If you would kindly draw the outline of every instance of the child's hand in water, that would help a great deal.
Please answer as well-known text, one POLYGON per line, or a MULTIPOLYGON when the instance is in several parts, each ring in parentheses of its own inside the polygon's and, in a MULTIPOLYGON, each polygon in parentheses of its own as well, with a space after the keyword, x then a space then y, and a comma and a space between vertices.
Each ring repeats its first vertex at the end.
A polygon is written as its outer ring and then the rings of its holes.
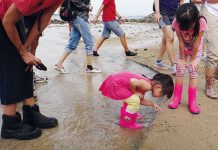
POLYGON ((153 108, 154 106, 155 111, 162 111, 162 109, 155 103, 153 103, 153 108))

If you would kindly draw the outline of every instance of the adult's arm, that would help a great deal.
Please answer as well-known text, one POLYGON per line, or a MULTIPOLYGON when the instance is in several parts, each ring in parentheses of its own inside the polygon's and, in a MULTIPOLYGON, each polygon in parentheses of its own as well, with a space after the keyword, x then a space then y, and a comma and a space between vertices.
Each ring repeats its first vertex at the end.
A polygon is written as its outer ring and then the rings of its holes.
POLYGON ((30 32, 29 36, 28 36, 24 46, 27 47, 28 47, 38 38, 42 31, 46 28, 50 21, 51 16, 53 15, 55 11, 59 6, 61 4, 56 3, 55 4, 48 8, 46 8, 41 18, 41 31, 38 31, 38 18, 36 21, 34 24, 34 25, 31 31, 30 32))
POLYGON ((102 4, 99 9, 96 15, 97 19, 99 17, 102 12, 104 8, 104 5, 102 4))
POLYGON ((98 19, 98 18, 102 12, 104 8, 104 4, 102 4, 99 9, 97 13, 91 22, 95 24, 97 23, 98 19))
POLYGON ((119 19, 121 22, 119 23, 125 23, 125 19, 116 11, 116 15, 119 19))
POLYGON ((184 0, 180 0, 180 5, 184 4, 186 2, 184 0))
POLYGON ((7 11, 4 16, 2 22, 5 30, 9 38, 16 48, 20 54, 23 59, 25 63, 29 64, 34 65, 40 64, 40 60, 33 56, 31 53, 27 52, 25 48, 22 43, 15 25, 19 20, 23 17, 21 13, 16 7, 14 4, 12 4, 7 11))
POLYGON ((218 3, 218 0, 207 0, 207 3, 213 4, 218 3))
POLYGON ((160 0, 156 0, 154 1, 155 9, 155 18, 158 23, 159 23, 160 18, 162 18, 161 14, 160 13, 160 0))

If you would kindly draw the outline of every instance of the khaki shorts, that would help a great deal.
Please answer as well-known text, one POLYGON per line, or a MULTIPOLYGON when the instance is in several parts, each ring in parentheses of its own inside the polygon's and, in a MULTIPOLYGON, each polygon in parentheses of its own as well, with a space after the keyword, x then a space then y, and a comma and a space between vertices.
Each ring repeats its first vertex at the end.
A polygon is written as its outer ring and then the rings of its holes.
POLYGON ((127 112, 131 113, 135 113, 139 110, 140 104, 140 100, 139 96, 138 96, 135 94, 125 100, 124 101, 128 104, 126 110, 127 112))
POLYGON ((204 7, 202 14, 207 19, 208 29, 205 33, 205 39, 204 37, 206 48, 206 52, 207 56, 206 57, 205 64, 207 67, 214 68, 217 66, 218 62, 218 17, 213 15, 205 8, 204 7))

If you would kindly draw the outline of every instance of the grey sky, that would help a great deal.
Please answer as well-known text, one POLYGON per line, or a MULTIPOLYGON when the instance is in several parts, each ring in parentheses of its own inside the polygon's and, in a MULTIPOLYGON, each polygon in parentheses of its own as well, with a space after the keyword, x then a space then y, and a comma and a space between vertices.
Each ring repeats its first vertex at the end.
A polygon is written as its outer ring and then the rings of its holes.
MULTIPOLYGON (((115 0, 117 7, 117 11, 123 16, 144 16, 150 14, 152 12, 152 8, 153 0, 115 0)), ((93 13, 96 13, 98 9, 102 3, 103 0, 91 0, 92 4, 94 7, 93 13)))

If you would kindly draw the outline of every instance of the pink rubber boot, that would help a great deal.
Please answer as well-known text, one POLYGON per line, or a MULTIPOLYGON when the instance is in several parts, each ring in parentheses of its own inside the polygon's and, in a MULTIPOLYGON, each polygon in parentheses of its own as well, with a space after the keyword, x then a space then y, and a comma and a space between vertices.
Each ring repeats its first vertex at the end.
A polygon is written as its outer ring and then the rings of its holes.
MULTIPOLYGON (((125 102, 124 101, 124 105, 121 107, 120 112, 121 115, 123 111, 125 111, 128 104, 125 102)), ((138 113, 136 113, 136 119, 138 120, 140 120, 145 116, 138 113)))
POLYGON ((121 127, 129 128, 134 129, 139 129, 143 127, 141 124, 137 123, 135 123, 136 115, 137 117, 136 113, 132 114, 127 112, 126 110, 122 109, 122 106, 121 108, 121 112, 119 124, 121 127))
POLYGON ((200 113, 200 109, 197 103, 196 102, 197 88, 195 87, 189 87, 188 92, 188 103, 189 109, 192 114, 199 114, 200 113))
POLYGON ((177 108, 179 103, 180 103, 181 99, 183 85, 181 84, 175 84, 174 91, 173 99, 171 101, 168 106, 170 109, 176 109, 177 108))

